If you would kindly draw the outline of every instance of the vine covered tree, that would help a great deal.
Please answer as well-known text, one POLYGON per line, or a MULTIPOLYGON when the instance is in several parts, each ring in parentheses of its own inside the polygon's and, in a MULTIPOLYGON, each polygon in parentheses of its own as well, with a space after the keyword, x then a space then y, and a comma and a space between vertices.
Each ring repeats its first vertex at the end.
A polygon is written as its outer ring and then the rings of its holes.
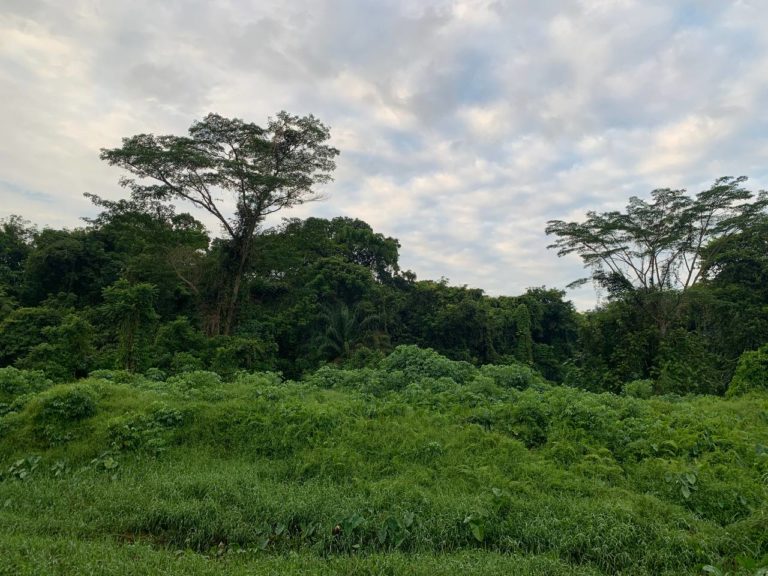
POLYGON ((176 199, 187 201, 211 214, 221 225, 226 241, 217 309, 211 331, 229 334, 233 328, 243 279, 247 273, 253 239, 266 215, 319 198, 316 186, 330 182, 338 150, 328 145, 330 130, 312 115, 301 117, 281 112, 263 127, 236 118, 232 119, 210 114, 190 127, 188 136, 140 134, 123 139, 121 148, 102 149, 101 158, 109 163, 127 169, 135 178, 121 178, 121 184, 129 189, 135 200, 149 199, 165 201, 176 199), (221 199, 225 193, 234 199, 234 213, 230 215, 221 199))

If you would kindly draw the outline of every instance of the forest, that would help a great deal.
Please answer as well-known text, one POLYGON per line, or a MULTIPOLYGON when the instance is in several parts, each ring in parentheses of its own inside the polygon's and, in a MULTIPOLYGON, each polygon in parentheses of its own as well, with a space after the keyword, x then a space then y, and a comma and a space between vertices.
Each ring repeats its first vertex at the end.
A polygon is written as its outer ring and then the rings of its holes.
POLYGON ((543 225, 557 255, 581 257, 586 278, 602 295, 593 310, 577 311, 564 289, 536 286, 516 295, 490 296, 481 289, 419 278, 399 265, 400 243, 355 217, 291 219, 290 208, 319 198, 332 177, 339 151, 330 145, 330 129, 316 118, 281 112, 264 126, 211 114, 193 124, 186 136, 138 134, 101 153, 128 193, 117 201, 90 194, 96 213, 74 229, 41 228, 21 214, 0 220, 0 548, 8 574, 272 573, 765 574, 768 554, 768 195, 750 190, 747 177, 722 177, 700 192, 662 188, 626 200, 624 211, 587 212, 579 222, 552 220, 543 225), (275 212, 284 219, 270 228, 264 220, 275 212))

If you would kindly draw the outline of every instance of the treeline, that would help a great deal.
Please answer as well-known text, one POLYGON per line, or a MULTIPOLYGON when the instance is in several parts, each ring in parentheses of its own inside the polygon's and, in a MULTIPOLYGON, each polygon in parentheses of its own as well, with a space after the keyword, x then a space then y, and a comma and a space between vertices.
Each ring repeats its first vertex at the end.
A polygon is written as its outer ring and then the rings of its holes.
POLYGON ((550 221, 547 230, 560 254, 579 254, 606 298, 594 312, 578 313, 560 290, 538 287, 517 296, 490 297, 481 290, 418 279, 398 266, 399 243, 354 218, 287 220, 274 229, 263 229, 266 215, 318 198, 316 187, 330 181, 338 151, 328 145, 330 130, 313 116, 300 117, 281 112, 264 127, 211 114, 191 126, 188 136, 142 134, 123 139, 121 147, 102 150, 101 158, 131 174, 120 183, 130 190, 130 198, 112 202, 90 194, 101 213, 76 230, 39 229, 16 215, 3 219, 0 231, 0 365, 42 370, 57 379, 78 378, 95 369, 160 370, 168 374, 207 368, 228 377, 240 370, 278 370, 292 378, 330 362, 356 367, 372 364, 402 343, 432 348, 450 358, 480 364, 526 363, 548 379, 591 390, 620 392, 627 387, 652 393, 723 393, 727 388, 744 353, 738 374, 762 374, 768 353, 768 196, 744 189, 745 178, 723 178, 695 196, 683 190, 658 189, 646 200, 631 198, 625 212, 588 213, 584 222, 550 221), (215 239, 194 216, 174 210, 174 199, 206 212, 220 224, 221 234, 215 239), (234 201, 234 210, 226 211, 219 199, 226 194, 234 201))
POLYGON ((228 375, 240 370, 271 369, 295 376, 329 361, 361 366, 376 360, 404 342, 435 349, 453 358, 480 364, 520 361, 535 365, 551 380, 564 379, 563 365, 573 356, 578 337, 578 316, 561 291, 535 288, 518 297, 491 298, 478 289, 449 286, 446 282, 420 281, 398 266, 399 241, 375 232, 365 222, 349 218, 289 220, 254 237, 248 276, 244 283, 232 334, 216 333, 218 291, 227 244, 219 240, 210 241, 202 225, 187 214, 175 214, 168 208, 96 199, 104 211, 77 230, 39 230, 17 216, 3 220, 0 232, 0 365, 42 370, 58 378, 76 378, 98 368, 121 368, 141 372, 154 367, 170 373, 206 368, 228 375))
POLYGON ((17 216, 5 219, 0 230, 0 365, 42 370, 56 379, 77 378, 99 368, 120 368, 141 372, 156 368, 170 374, 205 368, 229 377, 239 370, 278 370, 294 377, 328 362, 360 367, 376 361, 399 344, 413 344, 434 349, 451 358, 479 364, 523 362, 534 367, 549 379, 589 389, 619 392, 629 382, 647 378, 649 391, 722 393, 728 385, 740 354, 768 342, 768 218, 730 237, 716 259, 702 262, 708 277, 683 295, 677 290, 655 293, 654 298, 675 300, 676 312, 662 332, 655 318, 647 313, 636 290, 616 295, 593 312, 578 313, 562 291, 535 287, 516 297, 490 297, 481 290, 416 279, 413 273, 399 269, 399 242, 376 232, 363 221, 348 218, 289 220, 254 237, 249 272, 244 281, 232 334, 216 332, 217 300, 227 243, 210 239, 202 224, 188 214, 175 214, 170 208, 128 201, 110 202, 94 198, 103 210, 83 228, 72 230, 37 229, 17 216))

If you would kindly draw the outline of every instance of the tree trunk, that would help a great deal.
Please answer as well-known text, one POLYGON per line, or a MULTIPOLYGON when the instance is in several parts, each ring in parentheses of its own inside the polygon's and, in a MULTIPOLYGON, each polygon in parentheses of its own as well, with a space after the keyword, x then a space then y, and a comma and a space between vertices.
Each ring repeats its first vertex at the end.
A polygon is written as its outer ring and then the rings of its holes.
POLYGON ((221 334, 226 335, 231 335, 235 322, 238 305, 239 294, 243 278, 245 274, 249 255, 252 234, 249 233, 241 242, 238 242, 239 246, 234 255, 237 260, 237 267, 232 279, 231 292, 226 296, 224 315, 224 320, 221 326, 221 334))

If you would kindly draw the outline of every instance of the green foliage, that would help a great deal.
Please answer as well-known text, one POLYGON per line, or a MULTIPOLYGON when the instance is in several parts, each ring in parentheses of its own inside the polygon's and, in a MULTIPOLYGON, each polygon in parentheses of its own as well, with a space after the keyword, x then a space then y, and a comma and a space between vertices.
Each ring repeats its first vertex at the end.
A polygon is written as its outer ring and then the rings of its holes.
POLYGON ((325 329, 320 346, 321 350, 332 360, 349 360, 353 355, 363 344, 364 337, 369 336, 375 342, 372 332, 379 320, 378 316, 366 312, 359 304, 350 308, 342 302, 333 307, 324 307, 320 317, 325 329))
POLYGON ((622 388, 622 393, 626 396, 634 398, 649 399, 654 393, 654 382, 651 380, 645 379, 643 380, 635 380, 624 384, 622 388))
POLYGON ((727 391, 726 396, 731 397, 738 396, 753 390, 764 390, 768 389, 768 344, 756 350, 744 352, 739 359, 737 367, 727 391))
POLYGON ((676 329, 667 335, 661 345, 658 358, 659 366, 658 387, 662 393, 723 393, 722 374, 718 369, 715 358, 707 351, 704 338, 697 334, 680 329, 676 329))
POLYGON ((188 136, 142 134, 122 139, 122 147, 102 150, 101 159, 129 171, 136 179, 123 178, 120 183, 130 188, 134 202, 183 200, 205 210, 220 223, 227 238, 220 243, 219 275, 212 283, 221 315, 213 321, 220 332, 228 336, 233 330, 244 277, 251 267, 250 256, 254 236, 267 215, 314 199, 317 193, 314 187, 331 181, 338 150, 325 144, 330 137, 330 130, 313 116, 300 117, 281 112, 264 127, 211 113, 190 127, 188 136), (234 197, 236 208, 233 216, 228 217, 218 199, 223 192, 234 197))
POLYGON ((61 318, 61 311, 50 307, 41 307, 33 308, 23 307, 14 310, 0 322, 0 365, 8 365, 20 358, 25 356, 38 345, 45 343, 44 329, 57 325, 61 318))
POLYGON ((273 360, 276 350, 276 345, 272 342, 266 342, 260 339, 235 336, 220 336, 210 340, 209 344, 213 351, 210 366, 212 370, 225 377, 229 377, 241 370, 251 371, 268 370, 273 368, 273 360))
POLYGON ((96 409, 96 403, 92 393, 88 389, 78 385, 58 387, 42 397, 38 405, 37 421, 48 423, 61 423, 76 422, 95 415, 96 409))
MULTIPOLYGON (((652 200, 648 202, 637 197, 630 198, 626 212, 588 213, 586 221, 581 223, 553 220, 549 222, 546 231, 559 239, 550 247, 557 248, 560 256, 575 253, 581 257, 585 265, 593 269, 593 278, 615 295, 638 290, 644 291, 669 290, 675 287, 685 290, 697 282, 700 277, 702 252, 711 240, 728 237, 741 227, 753 221, 768 204, 768 198, 763 194, 754 195, 742 187, 747 177, 734 178, 719 178, 709 189, 690 197, 682 190, 658 189, 651 192, 652 200)), ((668 319, 658 315, 657 320, 664 321, 668 319)))
POLYGON ((86 375, 94 357, 94 328, 86 319, 79 315, 72 313, 65 316, 58 325, 44 328, 43 333, 47 341, 37 345, 31 349, 27 355, 18 361, 19 367, 44 370, 50 377, 60 381, 70 380, 86 375))
POLYGON ((0 401, 6 402, 12 400, 21 395, 39 392, 51 386, 52 382, 45 375, 42 371, 32 370, 20 370, 13 367, 0 368, 0 401))
POLYGON ((430 349, 424 349, 411 345, 400 345, 380 363, 380 368, 388 372, 397 372, 403 374, 404 382, 417 380, 424 377, 435 378, 448 377, 459 383, 466 383, 477 371, 468 362, 458 362, 449 360, 430 349))
MULTIPOLYGON (((31 245, 35 234, 35 230, 30 223, 15 214, 0 220, 0 294, 4 294, 8 299, 6 306, 13 300, 22 297, 22 291, 25 265, 31 249, 31 245)), ((0 314, 1 319, 5 314, 0 314)))
MULTIPOLYGON (((18 411, 0 417, 0 516, 0 546, 13 566, 21 565, 18 535, 35 544, 35 559, 54 553, 62 540, 76 547, 101 542, 105 549, 73 556, 72 574, 99 554, 139 553, 132 565, 148 570, 152 560, 140 554, 140 544, 175 565, 182 558, 205 558, 219 572, 249 573, 266 563, 287 571, 292 558, 346 564, 354 560, 394 562, 401 551, 417 565, 445 572, 425 558, 478 554, 500 570, 536 565, 535 574, 692 574, 706 564, 734 571, 739 557, 760 558, 768 552, 764 528, 764 476, 768 471, 768 437, 765 425, 768 401, 759 391, 743 399, 614 396, 543 384, 529 367, 521 365, 473 367, 415 347, 400 347, 378 367, 351 370, 327 366, 300 382, 284 381, 274 373, 237 373, 228 383, 213 372, 184 372, 161 382, 125 372, 98 372, 89 381, 38 392, 18 411)), ((487 565, 470 564, 485 573, 487 565)))
POLYGON ((506 388, 513 388, 522 390, 535 385, 543 385, 543 379, 529 367, 521 364, 511 364, 509 365, 485 365, 480 368, 480 373, 484 376, 492 378, 497 385, 506 388))
POLYGON ((131 371, 143 369, 148 360, 148 347, 151 340, 158 317, 154 307, 156 288, 150 284, 140 283, 132 285, 126 279, 121 279, 111 286, 103 290, 104 302, 102 308, 103 316, 115 326, 118 345, 117 351, 118 367, 131 371))
POLYGON ((520 304, 515 311, 516 343, 515 355, 519 361, 529 365, 533 363, 533 342, 531 332, 531 318, 529 310, 525 304, 520 304))
POLYGON ((160 367, 169 367, 176 354, 181 353, 192 355, 201 355, 207 343, 204 334, 195 328, 187 317, 177 317, 177 318, 160 326, 157 331, 153 348, 156 359, 156 364, 160 367))
POLYGON ((35 305, 39 304, 51 296, 55 296, 61 293, 74 295, 76 302, 80 305, 95 305, 99 300, 103 289, 117 279, 120 268, 106 245, 97 237, 83 230, 61 230, 45 229, 35 236, 34 243, 25 264, 25 292, 24 299, 27 303, 35 305))

